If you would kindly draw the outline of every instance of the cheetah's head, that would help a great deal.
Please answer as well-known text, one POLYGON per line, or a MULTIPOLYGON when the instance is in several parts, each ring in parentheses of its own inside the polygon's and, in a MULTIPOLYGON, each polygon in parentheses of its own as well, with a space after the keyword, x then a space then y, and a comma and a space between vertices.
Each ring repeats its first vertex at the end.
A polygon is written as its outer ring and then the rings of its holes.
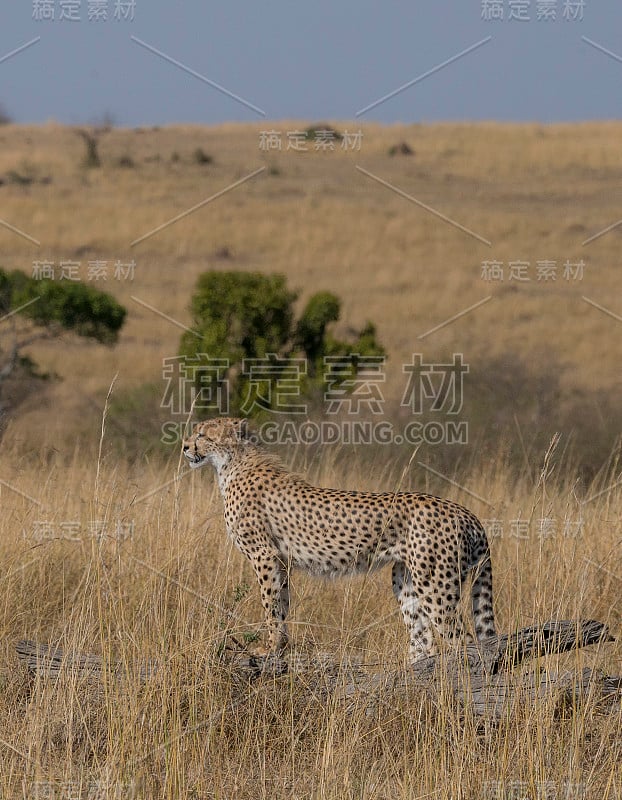
POLYGON ((187 459, 191 468, 198 468, 209 462, 217 467, 229 459, 234 452, 247 445, 249 441, 249 434, 246 420, 227 417, 223 417, 204 421, 195 425, 191 434, 183 443, 183 454, 187 459))

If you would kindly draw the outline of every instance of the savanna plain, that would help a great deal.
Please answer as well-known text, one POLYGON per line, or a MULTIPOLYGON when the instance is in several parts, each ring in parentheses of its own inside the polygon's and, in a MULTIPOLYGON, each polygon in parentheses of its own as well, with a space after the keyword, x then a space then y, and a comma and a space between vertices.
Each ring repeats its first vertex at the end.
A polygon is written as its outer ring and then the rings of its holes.
MULTIPOLYGON (((46 376, 7 387, 0 453, 0 797, 290 798, 595 798, 609 800, 622 797, 622 718, 618 707, 550 701, 523 704, 501 719, 480 718, 439 692, 381 693, 371 708, 366 700, 329 698, 309 690, 302 672, 242 681, 226 660, 231 648, 255 640, 262 614, 251 567, 226 539, 217 487, 209 468, 188 474, 178 446, 160 442, 166 420, 164 360, 176 357, 183 328, 193 325, 188 303, 198 276, 208 269, 283 273, 301 303, 322 288, 342 299, 340 337, 372 320, 387 354, 382 415, 399 426, 412 419, 413 409, 402 405, 406 366, 418 352, 428 364, 447 364, 457 352, 470 367, 463 380, 461 418, 469 428, 463 444, 276 446, 285 463, 320 485, 375 490, 419 490, 447 496, 470 507, 484 522, 491 538, 497 629, 506 632, 549 619, 594 618, 606 623, 617 638, 621 628, 622 546, 620 232, 621 181, 620 124, 379 126, 335 121, 335 131, 362 131, 356 148, 317 149, 310 138, 303 153, 287 149, 287 131, 307 129, 309 122, 285 121, 268 126, 281 132, 281 150, 262 148, 262 125, 95 130, 101 166, 86 166, 85 138, 68 126, 0 127, 0 217, 15 230, 0 226, 0 267, 32 274, 45 261, 61 274, 61 262, 72 262, 79 280, 89 281, 89 264, 109 265, 94 285, 113 294, 129 310, 117 344, 108 348, 71 337, 33 343, 27 353, 46 376), (30 676, 16 658, 15 644, 24 638, 124 665, 97 682, 69 669, 56 680, 30 676), (116 261, 134 264, 132 276, 113 274, 116 261), (143 665, 156 665, 146 680, 143 665)), ((407 638, 384 571, 332 584, 295 574, 292 583, 291 635, 293 651, 380 672, 405 666, 407 638)), ((622 647, 616 642, 560 656, 536 666, 553 670, 592 667, 612 676, 622 673, 622 647)))

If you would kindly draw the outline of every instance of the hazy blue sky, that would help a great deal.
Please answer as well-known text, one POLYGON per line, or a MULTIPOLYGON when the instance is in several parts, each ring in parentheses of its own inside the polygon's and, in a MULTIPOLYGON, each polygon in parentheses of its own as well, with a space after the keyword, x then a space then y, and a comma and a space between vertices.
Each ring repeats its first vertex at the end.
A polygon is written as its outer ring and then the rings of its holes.
POLYGON ((475 120, 479 119, 556 121, 619 118, 622 98, 622 3, 618 0, 498 0, 412 0, 408 2, 327 2, 323 0, 212 3, 199 0, 134 0, 133 22, 122 15, 132 15, 131 2, 124 2, 120 20, 115 18, 116 0, 3 0, 0 15, 0 102, 17 122, 43 122, 52 118, 65 123, 93 122, 108 113, 121 125, 262 120, 260 114, 146 48, 153 48, 264 111, 267 119, 301 118, 310 120, 351 119, 366 106, 471 48, 469 52, 361 115, 359 119, 385 121, 475 120), (487 22, 481 15, 501 9, 504 19, 487 22), (88 21, 89 13, 107 13, 108 20, 88 21), (55 20, 32 19, 50 8, 55 20), (12 56, 6 56, 37 37, 38 41, 12 56), (79 22, 61 18, 62 14, 81 16, 79 22))

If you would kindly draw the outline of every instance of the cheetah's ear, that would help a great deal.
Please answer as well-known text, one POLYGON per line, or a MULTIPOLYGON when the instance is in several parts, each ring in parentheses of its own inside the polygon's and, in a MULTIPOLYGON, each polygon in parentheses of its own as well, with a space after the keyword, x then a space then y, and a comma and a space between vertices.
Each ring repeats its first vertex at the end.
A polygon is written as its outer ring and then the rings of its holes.
POLYGON ((250 432, 248 426, 248 421, 245 419, 237 419, 234 424, 234 430, 236 437, 239 442, 243 442, 247 441, 250 437, 250 432))

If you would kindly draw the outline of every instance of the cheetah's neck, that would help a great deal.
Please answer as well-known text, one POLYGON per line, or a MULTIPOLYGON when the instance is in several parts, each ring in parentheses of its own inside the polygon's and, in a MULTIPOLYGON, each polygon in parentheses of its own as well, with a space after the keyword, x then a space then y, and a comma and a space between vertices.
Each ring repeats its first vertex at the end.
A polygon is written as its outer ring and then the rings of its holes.
POLYGON ((216 471, 220 492, 224 496, 231 483, 242 476, 252 474, 261 469, 269 469, 271 473, 283 477, 287 480, 293 480, 299 477, 287 472, 277 458, 261 451, 254 447, 248 447, 243 450, 230 451, 219 454, 213 454, 210 459, 216 471))

